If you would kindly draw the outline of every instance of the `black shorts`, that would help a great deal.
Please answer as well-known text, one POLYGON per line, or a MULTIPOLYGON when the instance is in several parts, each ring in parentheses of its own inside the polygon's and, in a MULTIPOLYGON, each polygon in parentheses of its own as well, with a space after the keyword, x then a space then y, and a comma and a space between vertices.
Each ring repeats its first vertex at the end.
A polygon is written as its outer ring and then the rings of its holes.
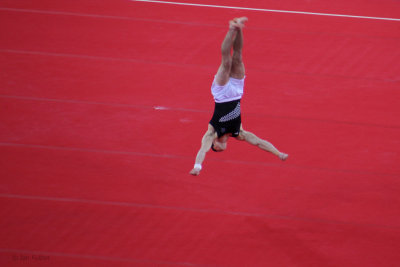
POLYGON ((210 122, 210 123, 214 128, 217 132, 218 138, 226 134, 230 134, 234 137, 236 137, 240 134, 241 120, 240 100, 241 99, 223 103, 215 103, 214 113, 210 122))

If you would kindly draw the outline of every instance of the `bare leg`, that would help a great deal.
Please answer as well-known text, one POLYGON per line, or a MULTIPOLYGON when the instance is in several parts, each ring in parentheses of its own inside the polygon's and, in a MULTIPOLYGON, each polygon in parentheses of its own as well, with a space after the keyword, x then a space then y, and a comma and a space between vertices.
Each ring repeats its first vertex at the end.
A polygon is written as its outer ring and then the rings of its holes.
POLYGON ((229 80, 231 69, 232 63, 232 59, 231 52, 233 44, 237 34, 237 30, 238 24, 233 20, 229 22, 229 29, 221 45, 221 55, 222 57, 221 64, 216 75, 216 81, 218 85, 225 85, 229 80))
POLYGON ((236 36, 235 40, 233 44, 233 50, 232 63, 230 76, 237 79, 243 79, 245 75, 245 70, 242 58, 243 38, 243 32, 242 30, 244 26, 244 23, 248 20, 247 17, 243 17, 234 20, 240 26, 236 28, 238 32, 236 36))
POLYGON ((281 152, 277 149, 269 142, 258 137, 254 134, 250 132, 243 130, 241 130, 239 136, 236 138, 239 140, 243 140, 253 145, 257 146, 261 149, 269 152, 277 156, 283 161, 287 159, 288 156, 289 155, 281 152))

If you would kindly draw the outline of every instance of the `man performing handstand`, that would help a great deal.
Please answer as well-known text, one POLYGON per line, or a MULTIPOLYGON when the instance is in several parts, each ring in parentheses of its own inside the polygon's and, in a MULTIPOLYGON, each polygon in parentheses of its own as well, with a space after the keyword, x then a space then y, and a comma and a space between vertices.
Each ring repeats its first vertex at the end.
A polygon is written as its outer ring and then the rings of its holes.
POLYGON ((279 151, 269 142, 261 139, 252 133, 247 131, 243 130, 241 123, 240 101, 243 94, 245 71, 242 59, 243 35, 242 31, 247 18, 243 17, 229 21, 229 29, 221 46, 222 61, 212 84, 211 90, 215 101, 215 109, 207 130, 202 139, 201 147, 197 154, 194 167, 189 173, 193 175, 199 175, 202 168, 202 164, 205 158, 206 153, 211 149, 217 152, 225 150, 227 146, 227 141, 229 137, 234 137, 238 140, 245 141, 277 156, 282 160, 286 160, 288 155, 279 151), (231 49, 233 52, 231 56, 231 49))

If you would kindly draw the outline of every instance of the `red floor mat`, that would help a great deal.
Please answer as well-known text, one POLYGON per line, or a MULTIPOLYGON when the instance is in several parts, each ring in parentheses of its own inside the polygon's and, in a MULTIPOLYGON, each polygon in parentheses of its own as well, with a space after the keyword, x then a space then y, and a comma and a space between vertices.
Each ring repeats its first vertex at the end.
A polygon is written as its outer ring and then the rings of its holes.
MULTIPOLYGON (((399 107, 400 63, 398 21, 392 21, 209 8, 123 1, 81 1, 78 5, 69 1, 5 1, 0 4, 0 113, 0 266, 165 266, 396 266, 400 260, 400 202, 399 107), (243 126, 291 155, 284 164, 271 155, 241 142, 231 140, 225 153, 208 153, 201 176, 193 177, 188 174, 213 109, 210 85, 219 63, 219 47, 225 33, 228 19, 244 14, 250 19, 245 31, 246 88, 243 105, 243 126)), ((252 1, 245 2, 248 7, 396 18, 400 14, 398 5, 390 1, 360 1, 327 3, 323 1, 252 1)), ((207 4, 243 6, 243 1, 219 1, 207 4)))

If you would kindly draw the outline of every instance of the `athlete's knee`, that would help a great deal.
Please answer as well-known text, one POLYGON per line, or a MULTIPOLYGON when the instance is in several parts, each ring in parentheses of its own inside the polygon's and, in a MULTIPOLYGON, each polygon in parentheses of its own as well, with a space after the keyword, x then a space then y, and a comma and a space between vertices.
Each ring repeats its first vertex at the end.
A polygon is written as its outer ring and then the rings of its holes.
POLYGON ((243 62, 238 60, 233 60, 231 70, 231 75, 233 78, 242 79, 243 79, 245 74, 245 70, 243 62))
POLYGON ((232 65, 233 65, 237 67, 242 66, 243 62, 242 54, 238 52, 234 52, 233 54, 232 61, 232 65))
POLYGON ((246 131, 242 129, 239 136, 241 136, 242 140, 243 140, 251 144, 256 146, 260 145, 260 140, 257 136, 250 132, 246 131))
POLYGON ((231 69, 233 61, 231 57, 229 56, 231 55, 225 55, 227 56, 223 56, 221 64, 221 68, 224 70, 229 71, 231 69))

